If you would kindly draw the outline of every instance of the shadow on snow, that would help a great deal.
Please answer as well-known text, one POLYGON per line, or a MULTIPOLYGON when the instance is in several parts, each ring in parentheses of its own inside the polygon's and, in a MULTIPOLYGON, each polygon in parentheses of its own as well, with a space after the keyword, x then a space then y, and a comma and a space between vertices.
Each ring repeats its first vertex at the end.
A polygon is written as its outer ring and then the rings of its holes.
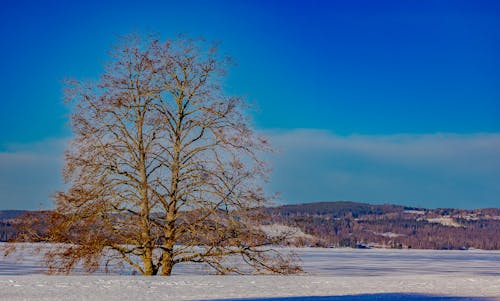
POLYGON ((366 301, 373 300, 390 301, 394 300, 403 301, 421 301, 425 300, 438 301, 493 301, 499 299, 484 297, 473 297, 451 296, 441 296, 421 294, 386 293, 380 293, 378 294, 365 294, 355 295, 333 296, 310 296, 288 297, 243 298, 217 299, 212 299, 209 301, 352 301, 366 301))

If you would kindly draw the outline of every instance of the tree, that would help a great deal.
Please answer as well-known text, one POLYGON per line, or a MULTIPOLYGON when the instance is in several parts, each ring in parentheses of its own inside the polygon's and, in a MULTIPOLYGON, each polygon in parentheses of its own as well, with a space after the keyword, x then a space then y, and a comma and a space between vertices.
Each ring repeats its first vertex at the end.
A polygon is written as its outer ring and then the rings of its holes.
POLYGON ((267 199, 260 186, 267 173, 266 163, 259 159, 260 153, 270 151, 267 141, 253 132, 244 113, 246 106, 242 98, 226 95, 222 89, 222 82, 229 60, 218 55, 216 48, 205 49, 203 41, 180 38, 176 40, 163 42, 153 38, 128 37, 122 45, 116 48, 104 73, 96 84, 74 80, 68 82, 65 97, 72 110, 71 119, 74 137, 66 153, 63 174, 70 188, 56 194, 56 210, 43 218, 46 225, 45 230, 36 232, 39 240, 63 243, 46 255, 54 272, 69 272, 81 263, 89 272, 117 260, 128 264, 144 275, 170 275, 175 264, 186 262, 205 263, 221 274, 256 272, 288 273, 300 271, 291 257, 265 246, 275 243, 258 228, 267 199), (235 264, 234 256, 248 265, 235 264))

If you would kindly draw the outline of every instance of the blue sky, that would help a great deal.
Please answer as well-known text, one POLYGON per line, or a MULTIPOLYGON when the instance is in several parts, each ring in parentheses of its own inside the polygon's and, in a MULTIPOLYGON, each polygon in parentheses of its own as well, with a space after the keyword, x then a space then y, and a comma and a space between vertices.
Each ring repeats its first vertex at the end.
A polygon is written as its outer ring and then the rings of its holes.
POLYGON ((337 200, 348 200, 381 203, 385 202, 432 207, 500 207, 500 179, 500 3, 496 1, 184 1, 111 1, 53 2, 4 1, 0 10, 0 92, 0 204, 0 209, 33 209, 50 206, 49 195, 62 187, 60 173, 65 143, 71 136, 61 95, 63 78, 97 78, 102 71, 109 51, 120 35, 131 33, 157 33, 164 38, 174 37, 179 33, 221 42, 221 51, 232 56, 238 64, 229 73, 226 85, 227 92, 244 96, 259 107, 251 112, 256 128, 269 136, 280 152, 269 159, 275 168, 267 190, 281 192, 281 202, 286 203, 337 200))

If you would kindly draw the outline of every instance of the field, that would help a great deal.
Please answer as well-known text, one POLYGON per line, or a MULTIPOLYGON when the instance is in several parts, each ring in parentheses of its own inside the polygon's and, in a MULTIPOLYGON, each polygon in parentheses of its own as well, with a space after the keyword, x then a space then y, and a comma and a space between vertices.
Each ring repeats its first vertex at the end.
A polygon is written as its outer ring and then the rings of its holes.
POLYGON ((302 258, 305 274, 298 276, 220 276, 210 275, 208 270, 187 264, 176 268, 172 277, 148 277, 129 276, 130 271, 125 270, 118 274, 105 275, 98 273, 93 275, 51 276, 43 275, 44 269, 39 263, 36 255, 32 255, 28 248, 16 256, 2 257, 0 261, 0 300, 202 300, 233 300, 237 299, 271 301, 291 300, 295 301, 314 300, 324 301, 335 300, 500 300, 500 252, 475 250, 461 251, 358 249, 327 249, 311 248, 293 249, 302 258))

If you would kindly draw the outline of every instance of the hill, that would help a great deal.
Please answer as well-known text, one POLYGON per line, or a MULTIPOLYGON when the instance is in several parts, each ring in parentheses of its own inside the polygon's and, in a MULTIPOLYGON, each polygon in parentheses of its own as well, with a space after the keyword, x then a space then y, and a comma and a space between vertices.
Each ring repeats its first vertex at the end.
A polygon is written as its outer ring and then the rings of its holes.
POLYGON ((272 222, 298 228, 307 235, 302 241, 295 239, 294 243, 311 246, 334 247, 374 247, 397 248, 440 249, 467 249, 472 248, 496 250, 500 249, 500 208, 493 208, 469 210, 448 208, 432 209, 408 207, 393 205, 374 205, 363 203, 343 202, 328 202, 293 205, 286 205, 267 209, 272 216, 272 222))
POLYGON ((22 215, 27 211, 23 210, 3 210, 1 211, 0 212, 0 220, 14 219, 22 215))
MULTIPOLYGON (((262 221, 267 231, 295 231, 289 244, 301 246, 336 247, 351 247, 366 248, 370 247, 391 248, 448 249, 468 249, 473 248, 491 250, 500 250, 500 208, 493 208, 469 210, 448 208, 432 209, 409 207, 388 204, 382 205, 375 205, 364 203, 341 201, 287 205, 265 209, 271 215, 269 220, 262 221)), ((16 235, 15 226, 27 211, 17 210, 10 211, 0 211, 0 241, 5 241, 16 235)))
POLYGON ((0 241, 6 241, 15 235, 16 231, 13 226, 15 219, 23 215, 26 211, 22 210, 2 210, 4 211, 0 211, 0 241))

